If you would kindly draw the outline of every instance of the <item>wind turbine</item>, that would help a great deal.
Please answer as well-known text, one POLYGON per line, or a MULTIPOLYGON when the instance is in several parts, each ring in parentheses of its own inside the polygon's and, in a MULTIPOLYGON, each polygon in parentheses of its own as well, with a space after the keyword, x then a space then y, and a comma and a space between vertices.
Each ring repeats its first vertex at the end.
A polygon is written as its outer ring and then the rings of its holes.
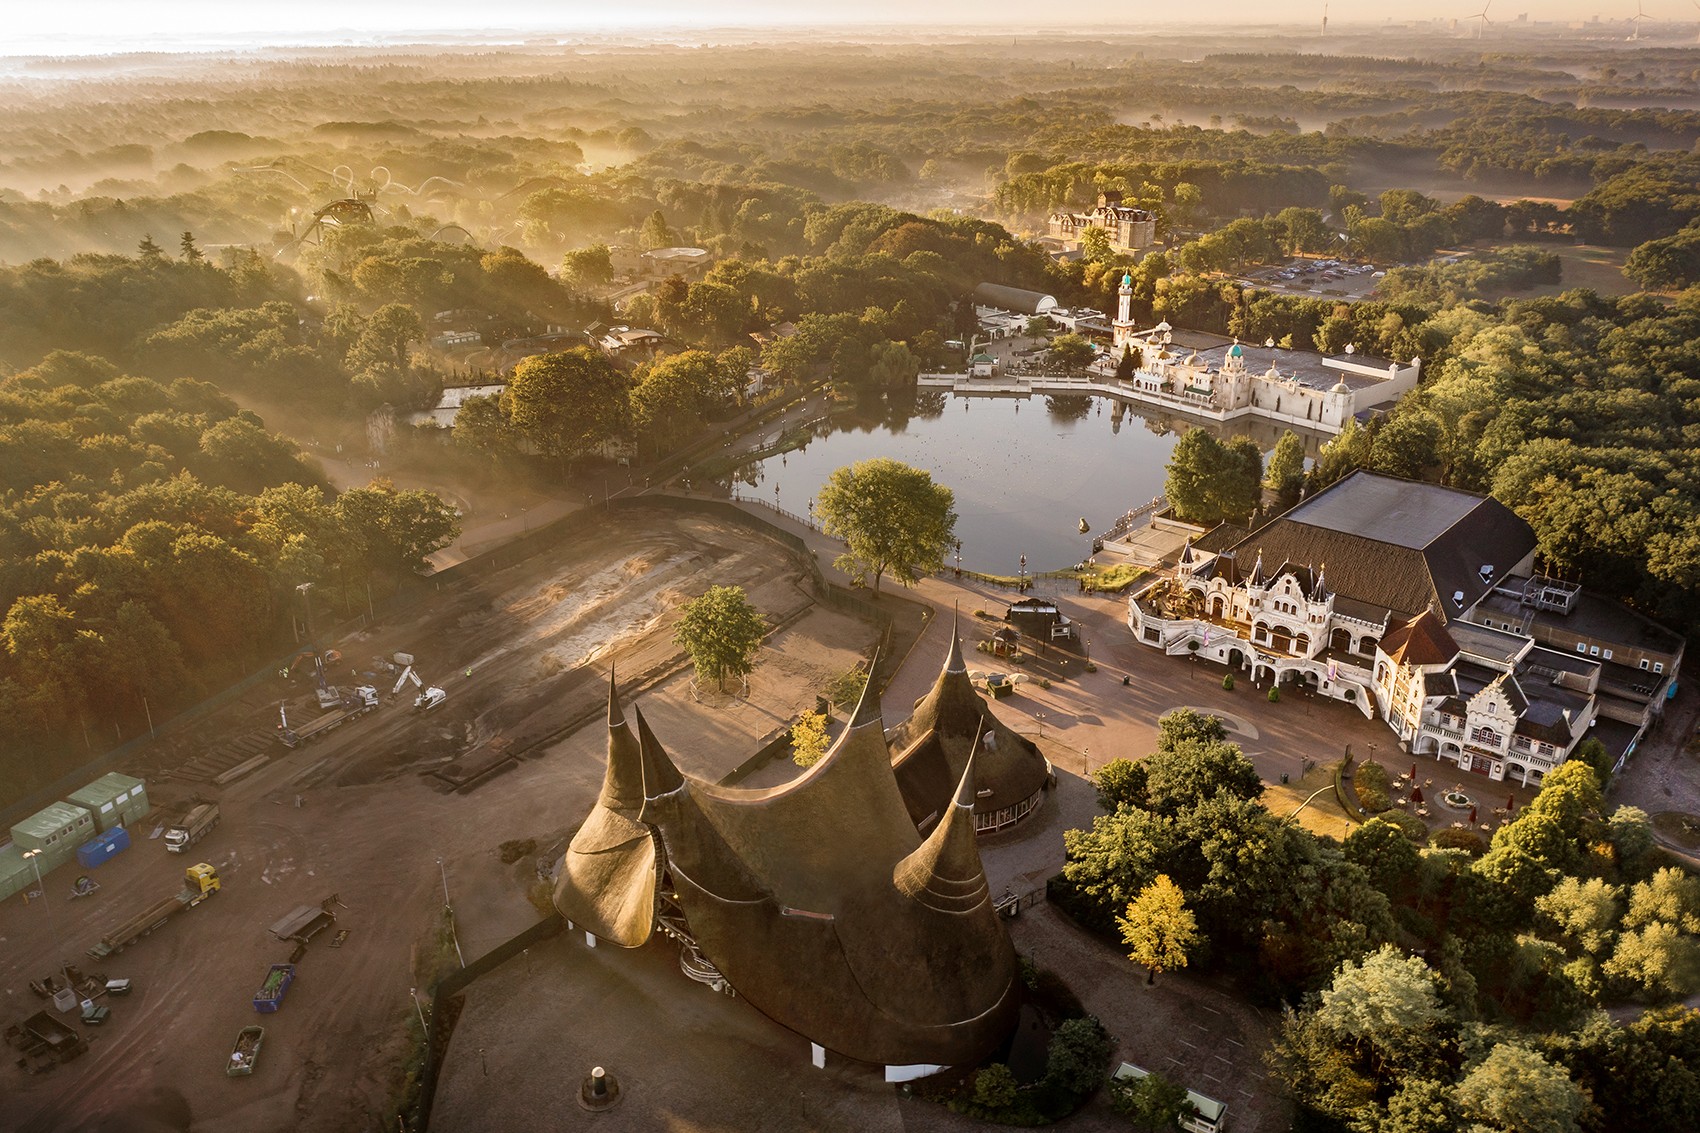
MULTIPOLYGON (((1321 36, 1325 37, 1327 33, 1328 19, 1328 4, 1325 0, 1324 10, 1321 23, 1321 36)), ((1697 7, 1700 7, 1700 0, 1690 0, 1696 3, 1697 7)))
POLYGON ((1640 29, 1642 22, 1656 19, 1644 13, 1642 0, 1637 0, 1637 14, 1630 19, 1634 29, 1629 41, 1636 42, 1640 40, 1640 29))
POLYGON ((1481 40, 1486 23, 1490 23, 1487 14, 1491 6, 1491 0, 1487 0, 1483 8, 1480 12, 1466 18, 1475 19, 1479 21, 1473 38, 1481 40))

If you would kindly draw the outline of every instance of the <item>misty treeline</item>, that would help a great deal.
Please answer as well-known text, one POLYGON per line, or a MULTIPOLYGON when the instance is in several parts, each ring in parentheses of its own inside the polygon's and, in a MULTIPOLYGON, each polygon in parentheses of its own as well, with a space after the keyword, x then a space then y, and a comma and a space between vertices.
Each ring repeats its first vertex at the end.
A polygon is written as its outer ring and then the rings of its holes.
POLYGON ((58 746, 73 740, 106 746, 112 735, 133 736, 150 711, 156 719, 221 687, 288 642, 291 618, 305 619, 301 584, 316 584, 324 613, 366 606, 371 585, 383 596, 458 531, 458 516, 433 493, 397 490, 384 481, 334 494, 290 442, 273 434, 211 384, 183 377, 168 383, 130 374, 92 355, 55 351, 37 365, 0 379, 0 707, 1 757, 14 790, 51 777, 58 746))

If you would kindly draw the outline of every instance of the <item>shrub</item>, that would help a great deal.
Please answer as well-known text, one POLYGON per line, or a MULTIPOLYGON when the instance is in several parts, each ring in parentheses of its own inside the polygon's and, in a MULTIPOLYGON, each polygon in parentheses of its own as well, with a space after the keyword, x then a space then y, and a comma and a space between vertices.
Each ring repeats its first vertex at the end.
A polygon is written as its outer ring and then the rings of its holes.
POLYGON ((1097 665, 1088 659, 1084 664, 1084 671, 1088 673, 1095 673, 1098 669, 1097 665))
POLYGON ((1360 788, 1371 787, 1378 789, 1385 793, 1390 790, 1391 782, 1384 767, 1379 762, 1367 760, 1358 765, 1354 773, 1355 781, 1360 788))
POLYGON ((1222 688, 1227 691, 1232 691, 1235 686, 1235 679, 1232 673, 1227 673, 1222 680, 1222 688))
POLYGON ((1378 814, 1388 810, 1391 804, 1386 792, 1376 787, 1359 784, 1356 788, 1360 804, 1367 813, 1378 814))
POLYGON ((1052 683, 1049 678, 1040 677, 1037 683, 1040 688, 1048 690, 1052 688, 1052 683))
POLYGON ((983 1068, 974 1077, 974 1101, 979 1105, 991 1109, 1005 1109, 1015 1101, 1018 1089, 1016 1081, 1008 1066, 1001 1063, 993 1063, 983 1068))
POLYGON ((1200 643, 1196 640, 1188 642, 1188 649, 1193 652, 1197 652, 1200 647, 1200 643))
POLYGON ((1267 696, 1268 703, 1278 703, 1281 699, 1281 695, 1278 687, 1272 686, 1269 690, 1267 696))
POLYGON ((1426 823, 1416 816, 1399 811, 1390 811, 1380 815, 1382 820, 1398 827, 1407 839, 1420 846, 1429 841, 1429 831, 1426 823))
POLYGON ((1445 849, 1456 849, 1468 851, 1472 857, 1479 857, 1486 851, 1486 844, 1480 836, 1473 831, 1452 827, 1447 827, 1433 833, 1430 838, 1430 846, 1445 849))
POLYGON ((1114 1044, 1100 1022, 1093 1015, 1066 1020, 1056 1031, 1049 1046, 1045 1082, 1080 1097, 1088 1096, 1105 1080, 1107 1065, 1114 1044))

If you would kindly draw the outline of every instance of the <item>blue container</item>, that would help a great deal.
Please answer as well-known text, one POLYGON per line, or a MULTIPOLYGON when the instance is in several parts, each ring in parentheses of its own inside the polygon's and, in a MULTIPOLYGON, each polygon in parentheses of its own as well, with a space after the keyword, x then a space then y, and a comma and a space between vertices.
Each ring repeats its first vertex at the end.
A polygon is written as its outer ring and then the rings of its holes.
POLYGON ((80 865, 85 868, 94 868, 104 863, 116 854, 128 848, 132 842, 125 827, 115 827, 78 847, 76 856, 80 865))

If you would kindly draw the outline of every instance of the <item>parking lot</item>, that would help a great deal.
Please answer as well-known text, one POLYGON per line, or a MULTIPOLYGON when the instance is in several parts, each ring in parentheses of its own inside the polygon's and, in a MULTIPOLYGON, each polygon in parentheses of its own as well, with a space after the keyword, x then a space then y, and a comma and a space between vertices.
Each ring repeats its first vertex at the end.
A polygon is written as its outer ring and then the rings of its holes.
POLYGON ((1298 295, 1354 301, 1369 298, 1378 282, 1385 277, 1385 270, 1373 264, 1347 260, 1298 258, 1286 264, 1257 269, 1238 278, 1242 283, 1298 295))

